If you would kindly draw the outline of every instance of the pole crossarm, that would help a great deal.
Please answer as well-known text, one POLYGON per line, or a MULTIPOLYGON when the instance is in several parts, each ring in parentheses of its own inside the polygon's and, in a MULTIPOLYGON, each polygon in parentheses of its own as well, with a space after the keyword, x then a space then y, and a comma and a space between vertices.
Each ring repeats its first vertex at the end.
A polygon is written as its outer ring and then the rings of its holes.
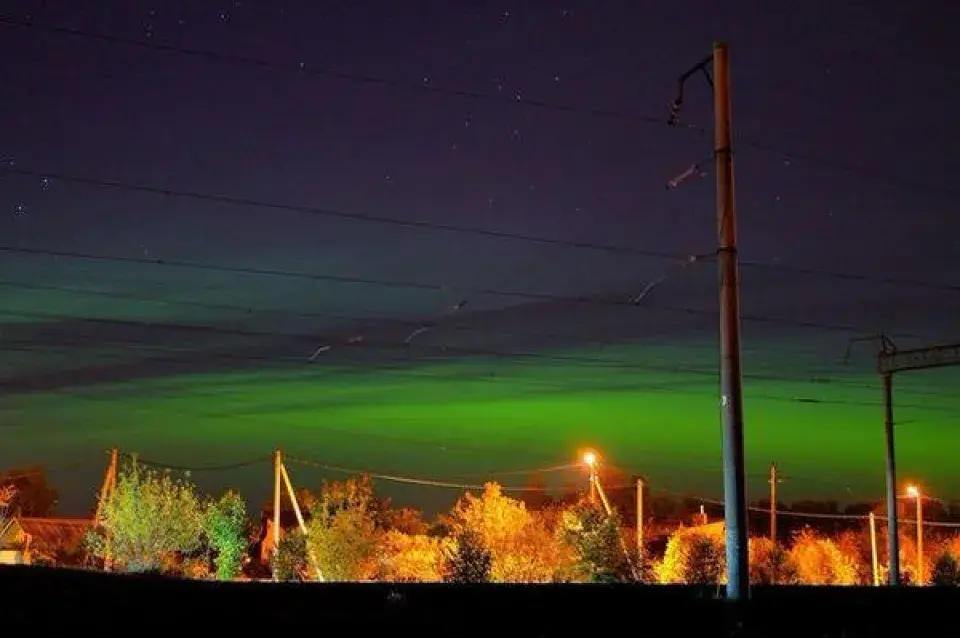
POLYGON ((878 370, 880 374, 885 374, 911 370, 917 370, 960 365, 960 343, 956 343, 905 350, 881 351, 878 356, 878 370))

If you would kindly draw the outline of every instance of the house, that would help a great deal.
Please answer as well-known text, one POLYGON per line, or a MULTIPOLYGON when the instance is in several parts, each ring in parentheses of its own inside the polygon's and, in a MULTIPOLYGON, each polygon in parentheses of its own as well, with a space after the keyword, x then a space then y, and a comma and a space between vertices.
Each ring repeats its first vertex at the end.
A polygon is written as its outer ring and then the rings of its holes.
POLYGON ((36 564, 76 566, 83 562, 83 542, 87 531, 93 527, 93 520, 85 518, 65 518, 23 517, 17 516, 8 520, 0 531, 0 564, 36 564))

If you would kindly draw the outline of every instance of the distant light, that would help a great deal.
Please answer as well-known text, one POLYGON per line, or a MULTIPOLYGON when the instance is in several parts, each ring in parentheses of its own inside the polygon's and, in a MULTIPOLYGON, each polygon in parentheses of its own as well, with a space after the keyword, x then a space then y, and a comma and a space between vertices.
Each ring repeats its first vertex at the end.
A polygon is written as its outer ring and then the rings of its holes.
POLYGON ((919 489, 915 486, 912 485, 907 487, 907 494, 912 498, 919 498, 920 494, 919 489))

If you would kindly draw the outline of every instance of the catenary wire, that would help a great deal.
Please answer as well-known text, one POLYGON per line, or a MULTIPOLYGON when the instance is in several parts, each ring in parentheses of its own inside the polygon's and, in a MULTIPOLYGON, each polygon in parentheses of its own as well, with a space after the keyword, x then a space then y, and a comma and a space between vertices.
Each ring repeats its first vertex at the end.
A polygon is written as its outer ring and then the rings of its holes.
MULTIPOLYGON (((278 210, 310 215, 355 220, 425 230, 430 230, 586 250, 686 262, 691 255, 644 249, 622 245, 567 240, 494 229, 406 219, 320 207, 273 202, 231 195, 221 195, 174 189, 126 181, 87 177, 53 171, 42 171, 10 166, 1 166, 5 173, 82 184, 87 186, 173 197, 266 210, 278 210)), ((960 292, 960 286, 933 282, 842 272, 806 267, 741 260, 740 267, 847 281, 871 282, 894 286, 945 292, 960 292)))
MULTIPOLYGON (((369 277, 358 277, 301 271, 223 265, 209 262, 147 258, 50 249, 0 245, 0 253, 55 257, 67 259, 120 263, 259 276, 373 286, 390 288, 442 292, 446 286, 429 282, 410 280, 392 280, 369 277)), ((476 295, 496 296, 533 301, 553 301, 603 305, 618 307, 636 307, 624 296, 613 297, 609 295, 576 296, 477 287, 464 290, 476 295)), ((743 314, 740 320, 750 322, 825 330, 839 332, 864 333, 863 329, 856 326, 743 314)), ((642 307, 658 311, 689 315, 715 315, 713 310, 645 303, 642 307)), ((925 335, 900 332, 894 335, 918 339, 931 339, 925 335)))

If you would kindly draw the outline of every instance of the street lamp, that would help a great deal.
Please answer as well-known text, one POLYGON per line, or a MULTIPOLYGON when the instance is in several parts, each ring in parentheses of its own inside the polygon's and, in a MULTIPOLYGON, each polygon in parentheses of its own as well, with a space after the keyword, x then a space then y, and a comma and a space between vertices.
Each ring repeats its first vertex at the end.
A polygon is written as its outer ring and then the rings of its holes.
POLYGON ((923 510, 922 506, 923 496, 919 488, 913 485, 907 486, 907 495, 916 500, 917 549, 917 585, 921 586, 925 584, 924 577, 923 537, 923 510))

